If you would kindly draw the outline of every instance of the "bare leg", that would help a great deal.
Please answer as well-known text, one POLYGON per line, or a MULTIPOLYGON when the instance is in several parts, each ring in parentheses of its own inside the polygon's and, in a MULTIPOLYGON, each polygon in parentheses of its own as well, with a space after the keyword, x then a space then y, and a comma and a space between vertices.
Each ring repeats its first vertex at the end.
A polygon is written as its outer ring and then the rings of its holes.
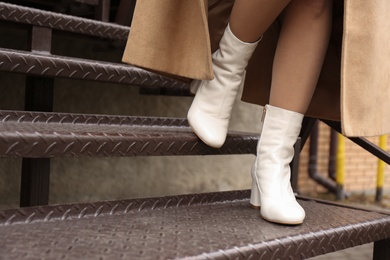
POLYGON ((268 28, 276 18, 288 4, 292 0, 279 0, 275 1, 265 0, 236 0, 233 7, 230 19, 230 26, 233 33, 239 39, 244 42, 253 42, 257 41, 268 28))
POLYGON ((283 14, 283 23, 274 60, 270 99, 270 104, 274 106, 300 113, 305 113, 310 102, 315 89, 322 66, 328 44, 331 28, 332 0, 293 0, 286 8, 283 14))

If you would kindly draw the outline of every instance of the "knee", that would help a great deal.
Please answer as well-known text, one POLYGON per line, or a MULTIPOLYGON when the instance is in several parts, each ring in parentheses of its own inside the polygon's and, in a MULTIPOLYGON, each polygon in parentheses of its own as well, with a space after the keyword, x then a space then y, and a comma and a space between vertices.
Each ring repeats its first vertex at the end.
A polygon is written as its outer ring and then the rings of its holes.
POLYGON ((293 2, 301 7, 303 11, 315 18, 321 17, 321 16, 330 12, 331 11, 332 3, 333 0, 294 0, 293 2))

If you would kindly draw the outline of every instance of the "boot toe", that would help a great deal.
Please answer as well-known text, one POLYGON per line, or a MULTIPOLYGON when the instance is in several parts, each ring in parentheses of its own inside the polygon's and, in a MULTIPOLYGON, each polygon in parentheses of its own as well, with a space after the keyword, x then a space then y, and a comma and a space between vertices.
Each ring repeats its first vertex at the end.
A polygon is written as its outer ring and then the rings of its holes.
POLYGON ((220 148, 224 143, 226 139, 227 131, 227 125, 226 121, 228 120, 216 118, 209 115, 200 111, 189 111, 188 116, 187 116, 189 124, 193 130, 196 135, 205 143, 210 146, 214 148, 220 148))
POLYGON ((273 205, 266 206, 262 205, 261 210, 261 216, 268 221, 280 224, 291 225, 295 225, 302 224, 304 220, 305 216, 305 211, 296 201, 292 201, 288 203, 276 203, 273 205))

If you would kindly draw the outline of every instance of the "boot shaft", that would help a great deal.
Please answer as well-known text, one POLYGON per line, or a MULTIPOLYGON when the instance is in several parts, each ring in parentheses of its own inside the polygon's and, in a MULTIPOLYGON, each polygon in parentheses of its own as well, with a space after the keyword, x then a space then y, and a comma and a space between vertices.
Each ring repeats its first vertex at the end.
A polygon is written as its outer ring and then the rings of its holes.
POLYGON ((299 135, 303 118, 302 114, 268 105, 266 105, 263 113, 262 122, 263 125, 261 134, 257 148, 257 153, 256 170, 259 183, 262 188, 261 190, 265 195, 272 194, 272 196, 281 197, 291 196, 292 191, 290 184, 290 178, 291 174, 289 165, 294 156, 294 145, 299 135))
POLYGON ((244 42, 237 38, 230 29, 229 23, 226 28, 219 44, 219 48, 212 56, 213 64, 218 67, 224 68, 233 74, 240 74, 246 69, 248 62, 261 39, 258 41, 252 43, 244 42))
POLYGON ((268 160, 273 160, 269 163, 273 163, 278 159, 287 160, 289 164, 294 154, 293 147, 299 135, 301 128, 304 115, 299 113, 276 107, 267 104, 264 108, 261 123, 261 135, 257 147, 257 154, 260 156, 267 154, 272 156, 264 156, 265 163, 268 160))

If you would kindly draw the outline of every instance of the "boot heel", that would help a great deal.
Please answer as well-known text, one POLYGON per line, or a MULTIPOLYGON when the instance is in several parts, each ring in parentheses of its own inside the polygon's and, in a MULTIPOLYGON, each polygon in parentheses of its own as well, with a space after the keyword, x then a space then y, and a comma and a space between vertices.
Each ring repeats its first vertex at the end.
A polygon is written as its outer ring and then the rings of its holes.
POLYGON ((252 173, 251 171, 252 181, 252 185, 250 201, 250 207, 254 209, 260 209, 260 193, 255 176, 255 171, 254 166, 255 168, 255 162, 252 167, 252 173))

